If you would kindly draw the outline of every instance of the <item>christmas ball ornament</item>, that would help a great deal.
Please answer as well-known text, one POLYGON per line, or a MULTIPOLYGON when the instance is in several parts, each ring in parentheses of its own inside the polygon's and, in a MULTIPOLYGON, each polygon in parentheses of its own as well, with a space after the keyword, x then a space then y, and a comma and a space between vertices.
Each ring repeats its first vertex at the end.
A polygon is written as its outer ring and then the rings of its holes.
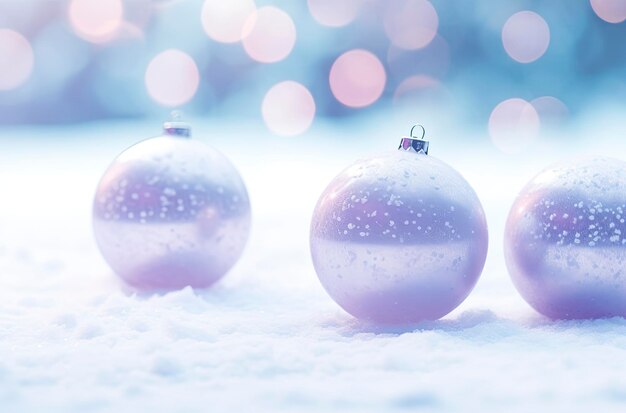
POLYGON ((338 175, 323 192, 316 206, 311 224, 310 245, 314 267, 322 284, 332 298, 346 311, 359 319, 384 324, 408 324, 440 318, 456 308, 468 295, 480 276, 486 257, 488 242, 487 226, 483 209, 475 192, 459 173, 443 162, 428 155, 428 142, 424 140, 424 129, 418 125, 423 133, 419 139, 414 136, 402 138, 399 150, 358 161, 338 175))
POLYGON ((514 284, 524 299, 539 312, 551 318, 560 319, 626 316, 626 162, 608 158, 590 158, 568 163, 564 163, 548 168, 535 177, 521 192, 511 208, 505 230, 505 259, 514 284))
POLYGON ((186 286, 207 287, 217 281, 233 266, 240 256, 248 237, 250 228, 250 205, 246 189, 240 176, 229 160, 216 150, 200 142, 190 139, 190 127, 185 122, 165 122, 163 135, 142 141, 123 152, 109 167, 98 185, 93 206, 93 225, 97 243, 105 259, 114 271, 129 284, 140 289, 178 289, 186 286))

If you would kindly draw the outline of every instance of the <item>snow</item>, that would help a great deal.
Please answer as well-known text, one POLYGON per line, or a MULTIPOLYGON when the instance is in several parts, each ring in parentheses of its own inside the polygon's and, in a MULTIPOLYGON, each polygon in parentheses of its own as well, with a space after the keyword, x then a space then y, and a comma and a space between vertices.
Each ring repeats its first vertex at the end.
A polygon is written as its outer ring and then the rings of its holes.
POLYGON ((457 168, 476 189, 489 219, 490 251, 482 277, 469 299, 444 319, 409 328, 384 328, 358 322, 342 311, 323 291, 312 268, 308 247, 308 226, 315 201, 331 178, 357 158, 393 148, 409 124, 375 117, 349 129, 320 122, 306 137, 273 138, 259 125, 205 121, 194 124, 197 138, 215 145, 239 167, 250 192, 253 209, 253 233, 242 260, 216 287, 205 291, 183 290, 160 295, 140 294, 122 285, 101 259, 91 235, 90 210, 96 183, 110 160, 125 147, 158 131, 158 122, 121 122, 59 127, 28 127, 5 130, 0 137, 0 412, 110 412, 303 411, 318 412, 452 411, 511 412, 535 410, 556 412, 625 411, 626 399, 626 319, 553 322, 535 313, 519 296, 510 281, 502 257, 502 228, 509 208, 524 183, 551 162, 584 152, 593 138, 595 153, 624 156, 626 147, 616 137, 626 133, 617 116, 604 123, 604 133, 585 134, 594 126, 578 125, 576 145, 566 145, 571 136, 555 136, 534 144, 527 153, 515 156, 498 154, 481 129, 471 133, 455 130, 452 121, 430 131, 432 154, 457 168), (456 135, 477 143, 465 146, 456 135))

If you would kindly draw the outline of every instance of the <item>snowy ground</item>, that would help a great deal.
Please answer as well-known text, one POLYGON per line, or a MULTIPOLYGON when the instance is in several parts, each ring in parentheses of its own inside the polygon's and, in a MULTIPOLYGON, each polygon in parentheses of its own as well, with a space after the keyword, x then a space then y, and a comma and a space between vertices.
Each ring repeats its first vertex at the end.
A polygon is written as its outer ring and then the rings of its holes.
POLYGON ((497 152, 480 131, 455 130, 453 123, 434 118, 429 128, 432 154, 460 170, 479 193, 489 219, 491 248, 483 276, 467 302, 441 321, 425 323, 414 330, 386 329, 360 323, 339 309, 318 284, 308 253, 308 226, 315 200, 331 178, 355 159, 395 147, 401 134, 408 130, 410 119, 380 116, 361 126, 342 128, 319 125, 306 136, 289 139, 270 137, 259 124, 243 128, 236 123, 196 122, 196 138, 216 145, 237 164, 248 186, 254 210, 254 231, 243 258, 221 283, 209 291, 184 290, 162 295, 137 295, 120 284, 100 256, 93 241, 90 224, 91 198, 97 181, 111 159, 129 144, 159 132, 159 122, 106 123, 60 128, 6 128, 0 137, 0 412, 127 412, 160 411, 192 412, 339 411, 500 411, 606 412, 626 410, 626 320, 620 318, 596 321, 552 322, 535 313, 519 298, 507 275, 501 251, 503 223, 509 207, 523 183, 552 161, 584 153, 593 144, 592 152, 626 157, 625 128, 617 115, 535 142, 525 154, 508 157, 497 152), (602 134, 594 128, 603 124, 602 134))

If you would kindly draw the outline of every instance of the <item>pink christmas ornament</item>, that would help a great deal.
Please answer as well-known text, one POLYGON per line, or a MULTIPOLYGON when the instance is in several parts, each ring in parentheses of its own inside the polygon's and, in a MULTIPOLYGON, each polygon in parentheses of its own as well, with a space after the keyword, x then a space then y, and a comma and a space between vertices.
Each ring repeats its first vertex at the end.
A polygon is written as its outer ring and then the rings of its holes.
POLYGON ((310 242, 313 263, 322 284, 333 299, 345 310, 357 318, 379 323, 402 324, 438 319, 456 308, 468 295, 480 276, 486 257, 488 242, 487 226, 482 206, 475 192, 459 173, 443 162, 428 155, 428 143, 422 138, 402 138, 399 150, 356 162, 337 176, 322 194, 315 209, 311 225, 310 242))
POLYGON ((186 286, 207 287, 221 278, 235 263, 241 255, 250 231, 250 206, 246 189, 238 173, 228 159, 214 149, 200 142, 190 139, 190 126, 181 122, 166 122, 162 136, 142 141, 123 152, 109 167, 99 183, 93 205, 93 226, 98 245, 105 259, 114 271, 129 284, 141 289, 178 289, 186 286))
POLYGON ((531 180, 521 192, 511 208, 505 231, 505 258, 513 282, 524 299, 537 311, 551 318, 560 319, 626 316, 626 163, 615 159, 607 158, 590 158, 568 163, 562 163, 548 168, 531 180))

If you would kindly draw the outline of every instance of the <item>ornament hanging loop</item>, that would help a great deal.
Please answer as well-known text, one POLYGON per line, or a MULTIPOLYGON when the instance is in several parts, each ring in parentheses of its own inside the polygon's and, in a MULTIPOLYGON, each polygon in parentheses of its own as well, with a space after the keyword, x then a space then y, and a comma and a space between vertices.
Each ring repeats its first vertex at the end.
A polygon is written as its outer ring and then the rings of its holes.
POLYGON ((184 137, 188 138, 191 137, 191 126, 186 122, 182 121, 183 116, 181 111, 172 111, 170 115, 170 120, 163 123, 163 128, 164 134, 171 136, 180 137, 184 137))
POLYGON ((410 137, 403 137, 397 150, 412 152, 427 155, 429 147, 429 141, 424 139, 425 135, 425 129, 423 125, 419 124, 415 124, 410 131, 410 137), (414 133, 416 128, 421 129, 421 136, 417 137, 414 133))
POLYGON ((416 125, 413 125, 410 131, 410 137, 413 138, 417 138, 416 134, 415 136, 414 134, 414 130, 417 128, 421 129, 422 132, 421 135, 418 139, 419 139, 423 140, 425 136, 425 129, 423 125, 419 124, 414 124, 416 125))

